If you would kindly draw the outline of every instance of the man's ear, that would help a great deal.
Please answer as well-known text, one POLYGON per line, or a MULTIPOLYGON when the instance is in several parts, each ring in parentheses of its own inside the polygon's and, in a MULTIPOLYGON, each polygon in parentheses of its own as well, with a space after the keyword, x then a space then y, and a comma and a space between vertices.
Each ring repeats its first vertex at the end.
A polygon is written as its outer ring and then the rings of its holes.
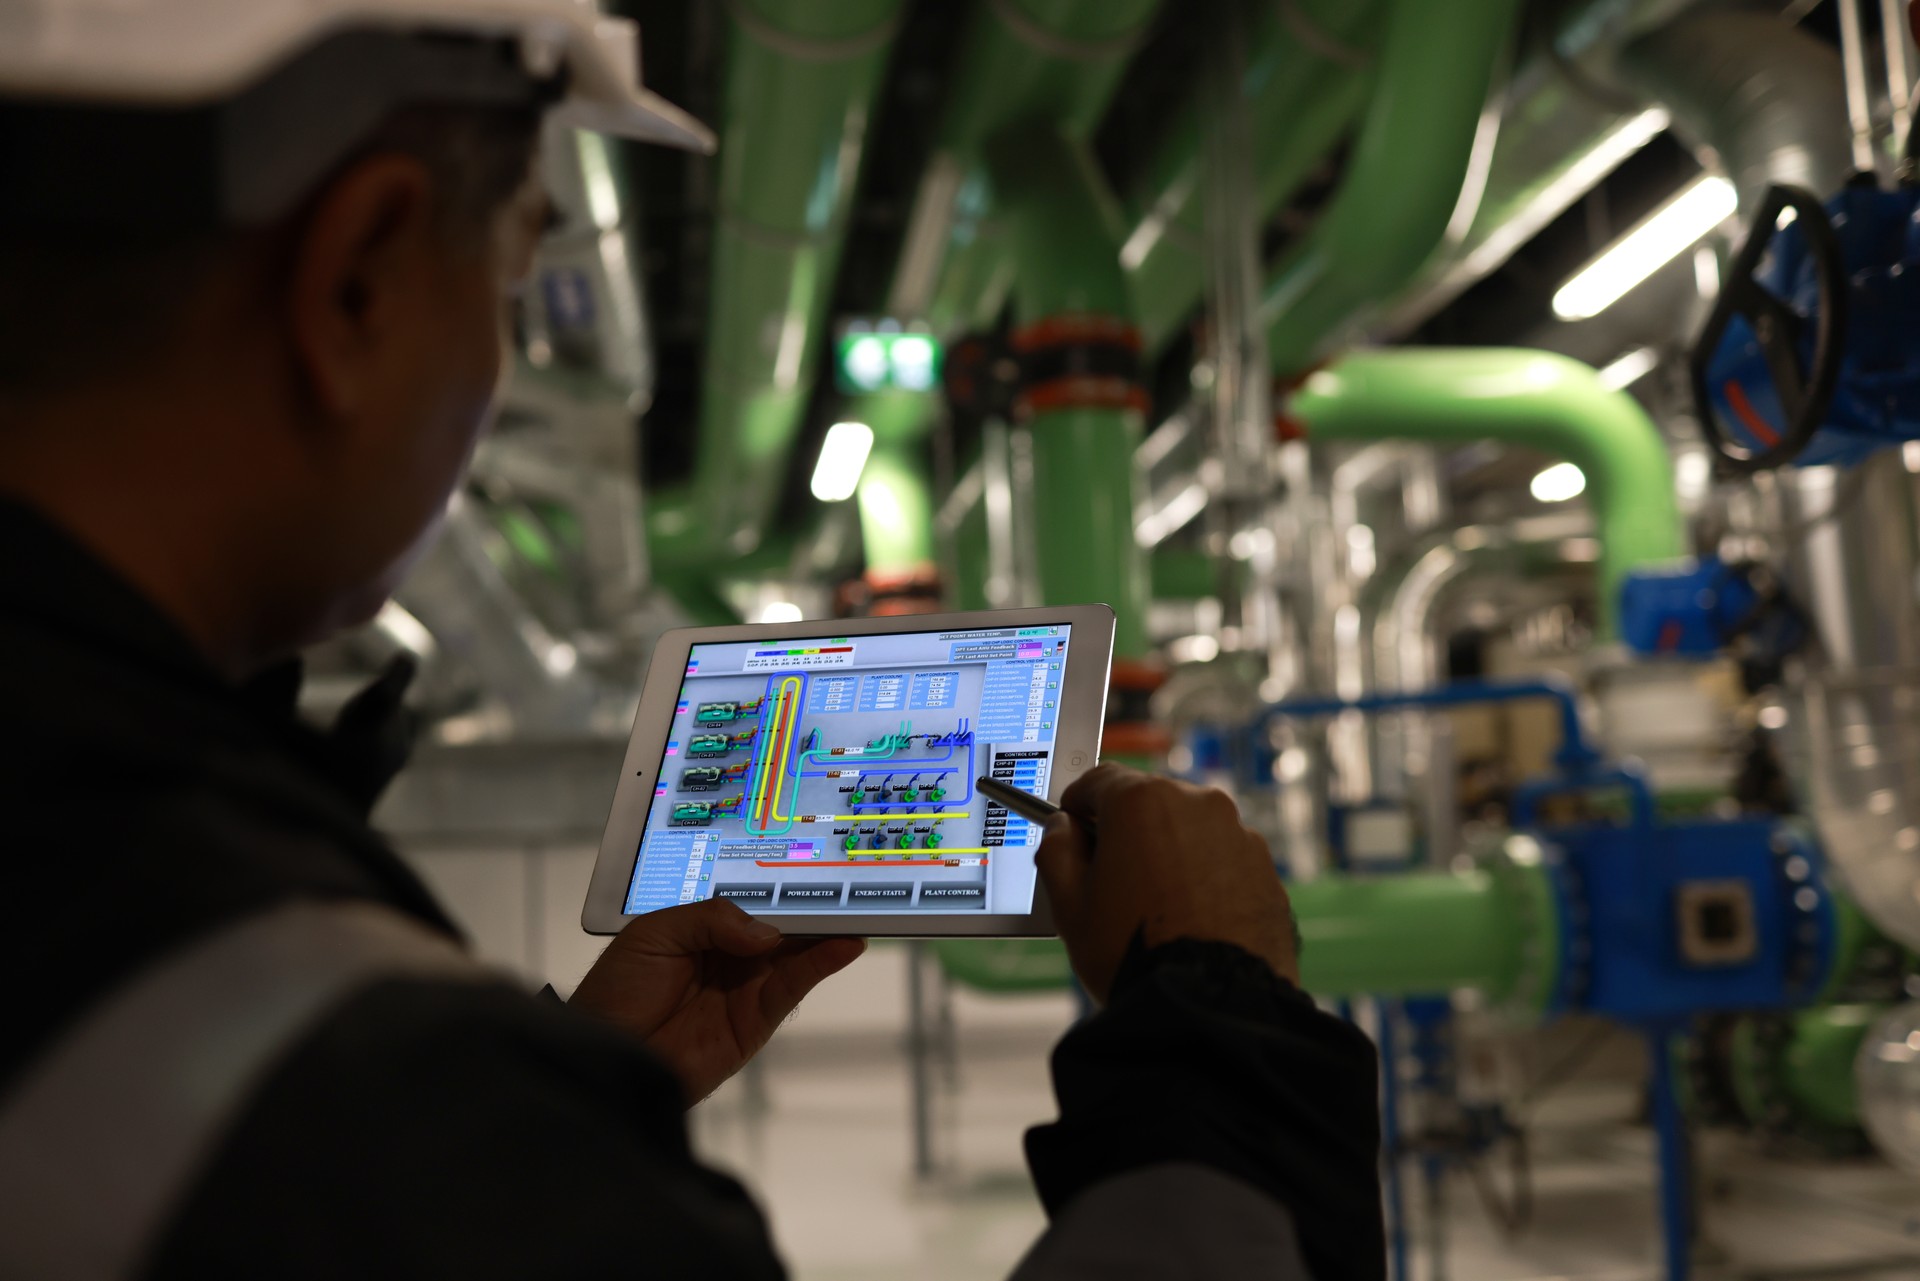
POLYGON ((418 159, 390 153, 359 162, 328 186, 307 218, 294 248, 288 304, 295 359, 321 411, 332 416, 357 410, 377 378, 383 345, 398 337, 407 323, 407 296, 420 287, 419 273, 432 244, 433 194, 429 175, 418 159))

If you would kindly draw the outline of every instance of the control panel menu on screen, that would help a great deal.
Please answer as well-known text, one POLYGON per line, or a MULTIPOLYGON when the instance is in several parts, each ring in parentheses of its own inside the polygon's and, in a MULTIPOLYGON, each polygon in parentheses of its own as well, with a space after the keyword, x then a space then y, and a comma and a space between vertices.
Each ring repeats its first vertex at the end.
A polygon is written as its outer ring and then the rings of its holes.
POLYGON ((1027 913, 1033 910, 1038 829, 974 793, 973 779, 986 773, 1039 795, 1047 795, 1070 627, 1052 626, 695 645, 691 650, 624 907, 631 914, 712 897, 730 898, 753 912, 1027 913))

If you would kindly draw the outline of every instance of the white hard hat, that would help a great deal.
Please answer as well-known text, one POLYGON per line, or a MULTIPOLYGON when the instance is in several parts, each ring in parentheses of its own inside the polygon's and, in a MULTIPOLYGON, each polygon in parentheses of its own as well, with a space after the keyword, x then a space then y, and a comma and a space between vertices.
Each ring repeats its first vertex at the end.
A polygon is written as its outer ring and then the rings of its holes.
POLYGON ((705 125, 641 86, 638 29, 630 20, 602 15, 589 0, 0 0, 0 95, 175 106, 216 101, 230 96, 303 50, 343 31, 374 30, 425 35, 494 35, 518 40, 529 72, 542 76, 564 71, 567 91, 558 108, 586 128, 710 153, 715 139, 705 125))
POLYGON ((111 204, 130 186, 126 166, 171 164, 191 188, 199 164, 219 166, 201 190, 175 195, 175 179, 147 180, 143 192, 160 198, 143 213, 246 223, 279 214, 318 173, 394 109, 415 104, 511 105, 544 108, 568 124, 634 139, 711 152, 712 131, 641 84, 638 28, 629 20, 604 15, 588 0, 0 0, 0 215, 54 215, 22 181, 48 174, 87 193, 91 210, 111 204), (90 166, 87 158, 125 150, 129 132, 165 145, 90 166), (157 158, 192 143, 220 154, 206 162, 157 158))

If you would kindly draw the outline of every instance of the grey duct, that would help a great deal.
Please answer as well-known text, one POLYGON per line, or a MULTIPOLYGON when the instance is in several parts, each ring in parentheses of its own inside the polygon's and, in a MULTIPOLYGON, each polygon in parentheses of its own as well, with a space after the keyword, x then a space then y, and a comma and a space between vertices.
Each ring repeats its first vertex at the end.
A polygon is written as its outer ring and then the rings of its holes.
POLYGON ((441 654, 470 666, 480 677, 484 688, 498 699, 511 720, 502 730, 549 737, 578 735, 594 729, 593 713, 600 698, 595 683, 580 669, 578 652, 572 645, 553 636, 528 610, 489 554, 488 541, 495 536, 474 503, 456 495, 441 536, 407 578, 397 598, 430 631, 441 654))
POLYGON ((1793 183, 1825 196, 1837 189, 1852 170, 1845 85, 1839 55, 1821 41, 1769 14, 1735 10, 1710 10, 1681 15, 1655 32, 1626 46, 1616 68, 1623 84, 1641 92, 1668 110, 1674 130, 1696 147, 1706 149, 1737 187, 1741 208, 1751 208, 1770 183, 1793 183))

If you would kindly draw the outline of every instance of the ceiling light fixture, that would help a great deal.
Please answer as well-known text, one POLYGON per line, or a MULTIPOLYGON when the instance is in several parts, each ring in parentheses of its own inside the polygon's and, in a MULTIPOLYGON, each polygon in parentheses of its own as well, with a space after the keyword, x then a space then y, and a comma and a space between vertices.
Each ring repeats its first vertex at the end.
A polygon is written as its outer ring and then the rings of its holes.
POLYGON ((1585 319, 1596 316, 1734 214, 1738 201, 1734 186, 1724 178, 1710 176, 1697 179, 1585 266, 1556 292, 1552 301, 1554 313, 1563 320, 1585 319))

